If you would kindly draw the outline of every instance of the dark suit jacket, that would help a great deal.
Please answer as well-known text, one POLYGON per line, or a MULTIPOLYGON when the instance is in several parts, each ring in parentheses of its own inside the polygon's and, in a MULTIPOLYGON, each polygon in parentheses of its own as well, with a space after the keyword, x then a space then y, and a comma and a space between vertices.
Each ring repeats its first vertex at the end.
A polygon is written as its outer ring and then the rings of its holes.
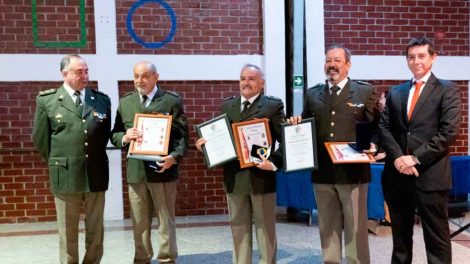
POLYGON ((36 110, 33 129, 33 142, 39 152, 48 163, 51 188, 52 193, 98 192, 107 190, 109 177, 108 162, 106 147, 109 137, 111 125, 111 104, 108 96, 93 89, 86 88, 83 113, 79 113, 78 109, 70 96, 63 87, 40 92, 36 99, 36 110))
MULTIPOLYGON (((281 143, 281 125, 285 120, 284 107, 282 101, 277 98, 269 96, 265 96, 261 94, 251 105, 242 116, 240 114, 241 100, 240 96, 230 98, 225 100, 222 104, 222 113, 226 113, 231 124, 232 123, 251 120, 257 118, 268 118, 270 130, 272 138, 273 149, 276 141, 281 143)), ((262 170, 255 167, 241 169, 238 159, 224 164, 224 180, 226 191, 231 194, 236 188, 238 193, 241 188, 246 195, 246 192, 255 194, 276 192, 276 179, 275 172, 262 170)), ((271 155, 270 159, 279 170, 282 166, 282 151, 279 149, 271 155)))
POLYGON ((387 153, 386 162, 382 180, 383 184, 392 184, 402 177, 415 177, 400 174, 394 166, 395 159, 403 155, 413 154, 421 162, 416 167, 420 175, 416 180, 415 185, 422 190, 446 190, 451 188, 451 169, 449 155, 449 147, 455 140, 459 129, 460 113, 460 102, 459 89, 454 83, 438 79, 432 74, 428 80, 417 102, 410 121, 407 118, 407 101, 412 83, 409 81, 391 88, 387 98, 386 105, 379 124, 379 137, 380 143, 387 153))
POLYGON ((369 122, 373 121, 374 117, 375 94, 372 86, 364 82, 358 82, 349 80, 337 98, 333 103, 327 84, 319 84, 309 89, 306 96, 304 109, 302 115, 303 118, 315 117, 316 127, 317 143, 318 161, 319 169, 312 172, 312 179, 313 183, 340 184, 365 183, 370 182, 370 171, 369 164, 351 164, 333 165, 323 142, 354 142, 356 139, 356 123, 361 122, 369 122))
MULTIPOLYGON (((122 147, 122 138, 127 130, 133 127, 135 114, 140 113, 148 114, 153 113, 172 115, 172 123, 168 154, 173 156, 178 162, 186 152, 188 144, 188 134, 186 117, 183 110, 181 97, 175 93, 164 90, 159 87, 149 106, 142 110, 138 91, 131 92, 125 95, 120 99, 115 122, 111 137, 112 144, 118 147, 122 147)), ((176 181, 178 174, 178 164, 174 165, 162 173, 156 173, 155 170, 146 165, 144 161, 135 159, 128 159, 127 164, 127 180, 129 183, 150 182, 161 182, 176 181)), ((129 144, 124 147, 128 148, 129 144)))

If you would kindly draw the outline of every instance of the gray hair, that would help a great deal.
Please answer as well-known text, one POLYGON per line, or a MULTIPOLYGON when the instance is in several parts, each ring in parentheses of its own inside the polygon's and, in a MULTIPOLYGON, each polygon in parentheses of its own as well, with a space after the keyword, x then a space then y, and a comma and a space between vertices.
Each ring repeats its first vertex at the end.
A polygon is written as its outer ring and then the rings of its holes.
POLYGON ((67 70, 70 63, 73 57, 74 58, 75 58, 83 60, 83 58, 76 54, 68 54, 70 55, 65 55, 62 59, 60 63, 60 71, 67 70))
POLYGON ((326 49, 325 54, 326 55, 330 50, 335 49, 342 49, 344 50, 346 62, 349 62, 351 59, 351 51, 347 48, 340 44, 333 44, 326 49))
POLYGON ((262 69, 256 65, 249 63, 247 63, 243 65, 242 70, 242 71, 246 68, 252 68, 256 70, 259 74, 262 80, 263 79, 264 81, 264 73, 262 69))
POLYGON ((155 64, 149 61, 145 60, 141 61, 139 61, 135 66, 142 64, 144 65, 152 71, 152 72, 157 73, 158 73, 157 68, 155 64))

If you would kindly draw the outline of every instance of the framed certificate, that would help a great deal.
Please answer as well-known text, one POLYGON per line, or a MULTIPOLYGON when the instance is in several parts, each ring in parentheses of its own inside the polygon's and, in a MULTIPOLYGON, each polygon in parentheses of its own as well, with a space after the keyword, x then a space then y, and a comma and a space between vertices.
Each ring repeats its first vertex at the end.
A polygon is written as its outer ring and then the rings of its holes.
POLYGON ((335 164, 344 163, 370 163, 375 161, 372 155, 370 154, 356 151, 348 142, 324 142, 325 146, 333 163, 335 164))
POLYGON ((282 125, 283 151, 284 170, 287 172, 311 168, 318 169, 316 135, 315 120, 314 118, 303 119, 300 124, 292 125, 288 124, 282 125))
POLYGON ((266 118, 262 118, 243 122, 236 123, 232 123, 232 127, 238 156, 241 168, 245 168, 255 166, 260 160, 258 153, 264 154, 268 158, 270 151, 272 142, 271 141, 271 136, 269 126, 269 120, 266 118))
POLYGON ((235 149, 233 137, 230 127, 230 123, 225 113, 222 115, 198 125, 196 125, 196 129, 198 136, 203 138, 207 141, 203 146, 203 151, 206 163, 208 168, 212 168, 216 166, 235 159, 237 158, 237 154, 235 149))
POLYGON ((148 155, 158 157, 159 154, 163 156, 168 155, 168 151, 171 128, 172 120, 172 115, 150 114, 143 114, 137 113, 134 118, 134 128, 137 128, 141 134, 139 139, 131 141, 129 151, 129 156, 135 155, 136 157, 142 156, 144 157, 148 155))

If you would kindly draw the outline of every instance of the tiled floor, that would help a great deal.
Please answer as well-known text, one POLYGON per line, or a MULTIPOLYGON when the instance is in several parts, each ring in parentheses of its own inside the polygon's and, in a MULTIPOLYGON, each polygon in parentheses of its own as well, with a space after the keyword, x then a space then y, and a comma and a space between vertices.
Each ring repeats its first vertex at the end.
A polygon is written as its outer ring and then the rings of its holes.
MULTIPOLYGON (((177 217, 177 231, 179 255, 178 264, 209 263, 219 264, 231 263, 232 241, 226 215, 218 215, 214 216, 203 216, 177 217)), ((35 263, 40 264, 57 263, 58 255, 58 239, 55 221, 50 223, 18 224, 6 224, 0 225, 0 264, 23 263, 35 263)), ((278 263, 284 264, 321 263, 321 254, 318 228, 315 223, 310 227, 305 223, 288 223, 280 219, 277 224, 278 246, 278 263)), ((132 263, 134 247, 133 249, 132 227, 129 220, 105 222, 106 228, 104 246, 104 256, 101 263, 106 264, 132 263)), ((370 234, 369 239, 372 264, 390 263, 390 256, 392 248, 391 236, 380 237, 370 234)), ((464 232, 453 239, 452 243, 453 257, 453 263, 458 264, 469 263, 470 255, 470 230, 464 232)), ((414 264, 426 263, 425 251, 421 228, 416 225, 414 239, 414 264)), ((470 215, 465 218, 450 220, 451 229, 455 230, 470 221, 470 215)), ((80 253, 83 257, 84 235, 80 233, 80 253)), ((156 244, 156 235, 154 235, 154 244, 156 244)), ((257 251, 253 259, 257 260, 257 251)))

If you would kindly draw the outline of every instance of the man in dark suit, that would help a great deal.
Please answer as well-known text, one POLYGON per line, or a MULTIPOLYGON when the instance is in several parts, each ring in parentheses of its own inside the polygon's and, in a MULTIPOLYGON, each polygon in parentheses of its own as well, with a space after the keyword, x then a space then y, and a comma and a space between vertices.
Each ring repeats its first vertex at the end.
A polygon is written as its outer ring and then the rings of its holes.
POLYGON ((458 87, 452 82, 437 79, 431 71, 432 66, 437 56, 431 42, 425 38, 411 39, 406 49, 406 57, 408 66, 413 75, 412 80, 391 88, 386 101, 386 106, 379 124, 379 140, 387 155, 382 180, 384 195, 390 210, 393 241, 392 263, 412 263, 412 238, 415 213, 416 208, 421 218, 428 263, 451 263, 451 249, 447 210, 447 194, 451 186, 451 167, 449 155, 449 147, 455 140, 459 129, 460 111, 460 100, 458 87))
POLYGON ((134 67, 134 83, 136 90, 123 96, 120 100, 112 133, 111 140, 116 147, 128 147, 131 140, 138 140, 141 136, 141 131, 133 127, 135 113, 153 114, 164 114, 172 116, 171 132, 169 144, 169 154, 156 163, 157 169, 151 168, 149 162, 130 158, 127 161, 127 181, 129 185, 129 196, 134 233, 135 251, 134 263, 150 263, 153 256, 153 251, 151 241, 151 230, 152 218, 155 211, 159 220, 159 251, 156 259, 161 263, 175 263, 177 256, 175 213, 176 185, 178 174, 178 163, 186 152, 188 141, 187 121, 183 109, 181 97, 177 94, 163 89, 157 85, 159 75, 154 64, 148 61, 140 61, 134 67))
MULTIPOLYGON (((369 83, 352 81, 348 77, 348 73, 351 66, 351 54, 348 49, 340 45, 332 45, 326 51, 326 59, 324 68, 327 79, 326 84, 319 84, 309 89, 306 95, 302 118, 315 117, 316 125, 318 160, 318 170, 311 173, 315 196, 317 200, 320 235, 324 263, 341 263, 342 249, 342 233, 344 228, 345 255, 348 263, 370 263, 367 222, 367 201, 368 183, 370 179, 370 169, 369 164, 360 163, 340 164, 333 164, 324 145, 325 142, 354 142, 356 138, 356 123, 368 123, 374 120, 375 93, 373 87, 369 83)), ((290 123, 295 124, 301 121, 301 117, 290 117, 290 123)))
MULTIPOLYGON (((241 169, 238 159, 224 164, 224 186, 227 194, 230 222, 234 244, 233 263, 240 264, 247 264, 252 263, 252 217, 255 221, 258 248, 260 255, 259 263, 276 263, 277 245, 275 226, 275 214, 276 184, 275 172, 282 164, 282 157, 278 149, 269 159, 265 159, 255 167, 241 169)), ((240 95, 226 99, 222 104, 222 113, 227 114, 230 124, 260 118, 268 118, 272 139, 272 148, 274 149, 276 141, 280 143, 281 131, 281 125, 285 120, 284 107, 281 99, 261 94, 264 87, 264 78, 262 70, 254 65, 248 64, 243 66, 240 76, 240 95)), ((207 141, 203 137, 196 141, 196 147, 202 151, 202 145, 207 141)))
POLYGON ((33 129, 33 142, 39 152, 48 163, 51 188, 56 206, 60 245, 60 263, 79 263, 78 244, 78 236, 80 213, 80 208, 84 203, 86 238, 85 255, 82 263, 99 263, 103 254, 103 218, 105 199, 105 192, 108 187, 109 174, 106 147, 109 137, 111 125, 110 119, 111 113, 111 104, 108 96, 94 89, 86 88, 88 81, 88 67, 85 61, 77 55, 67 55, 61 60, 60 67, 64 82, 61 88, 41 91, 36 99, 36 110, 33 129))

